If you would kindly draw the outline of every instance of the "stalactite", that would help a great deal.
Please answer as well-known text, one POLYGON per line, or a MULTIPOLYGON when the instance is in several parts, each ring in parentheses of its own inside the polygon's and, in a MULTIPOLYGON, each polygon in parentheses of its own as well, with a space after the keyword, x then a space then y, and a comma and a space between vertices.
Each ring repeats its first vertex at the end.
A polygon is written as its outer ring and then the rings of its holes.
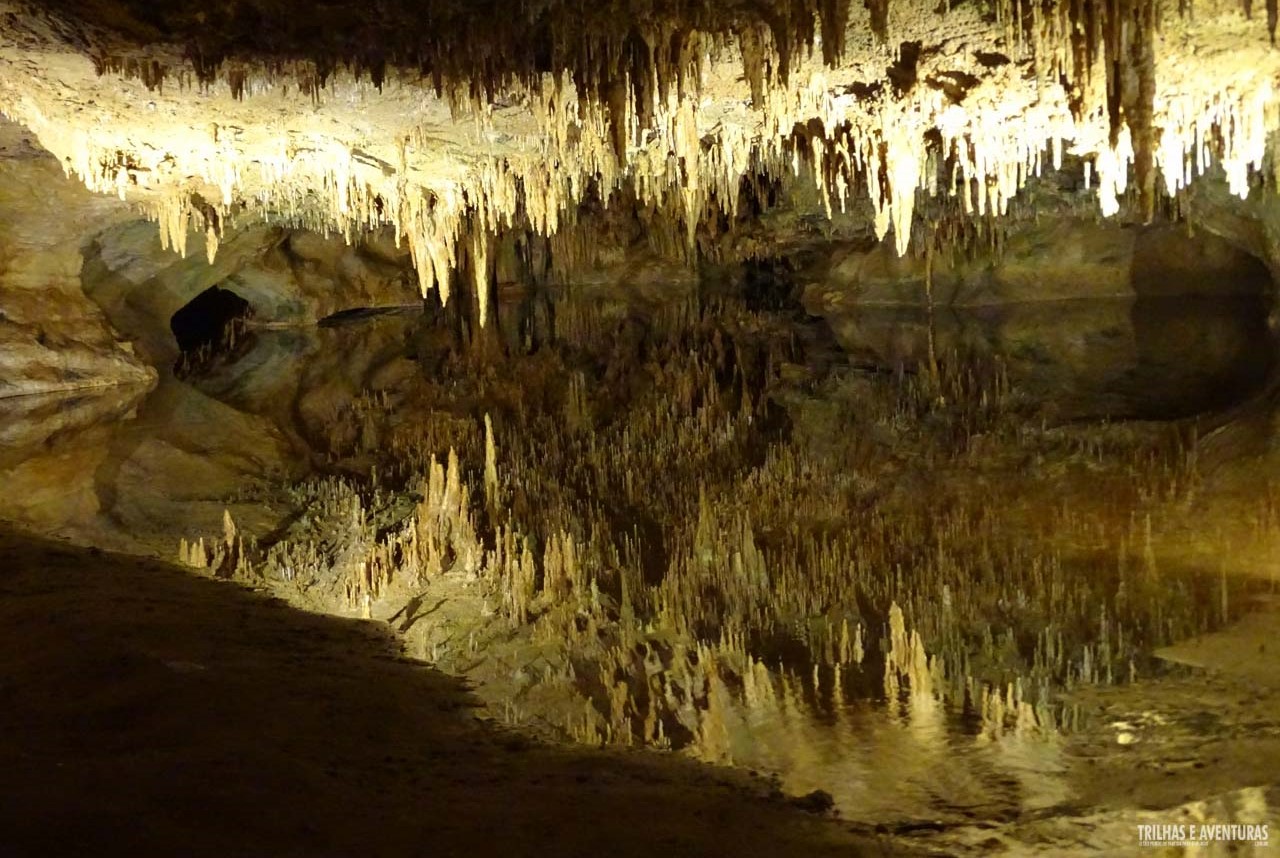
MULTIPOLYGON (((175 124, 172 138, 138 146, 125 128, 84 126, 79 118, 38 107, 44 92, 8 78, 0 88, 0 108, 34 129, 85 186, 135 199, 159 222, 161 243, 185 254, 193 217, 212 259, 231 213, 355 237, 388 224, 410 249, 424 295, 435 287, 446 304, 460 268, 469 266, 481 322, 488 323, 489 245, 511 230, 553 237, 552 266, 561 270, 595 255, 591 237, 566 233, 583 201, 633 197, 658 250, 695 261, 738 216, 743 183, 802 171, 812 176, 828 213, 869 202, 873 232, 906 254, 926 199, 945 195, 976 220, 1004 216, 1025 181, 1068 153, 1082 156, 1103 215, 1118 212, 1132 173, 1142 217, 1151 218, 1158 189, 1173 196, 1217 159, 1235 194, 1247 194, 1249 174, 1260 168, 1274 105, 1274 61, 1260 53, 1257 67, 1237 65, 1208 87, 1182 51, 1158 33, 1156 0, 999 1, 994 25, 961 6, 939 16, 926 0, 791 0, 729 12, 701 1, 646 18, 642 0, 593 7, 583 20, 568 21, 560 5, 525 7, 462 38, 449 28, 475 23, 453 10, 431 28, 402 27, 360 47, 315 44, 309 52, 252 54, 254 34, 242 45, 220 44, 211 33, 193 34, 183 59, 174 47, 153 46, 135 57, 114 37, 100 34, 91 56, 96 73, 140 78, 149 88, 188 78, 232 101, 207 130, 175 124), (388 102, 409 109, 384 143, 359 144, 304 131, 266 132, 237 125, 235 105, 273 97, 289 113, 286 91, 321 104, 388 102), (884 74, 884 51, 866 42, 867 29, 883 40, 892 19, 899 45, 926 44, 930 28, 953 17, 1016 56, 977 52, 953 71, 923 49, 895 92, 868 78, 884 74), (533 51, 529 33, 547 36, 547 45, 533 51), (422 92, 420 74, 431 80, 436 93, 422 92), (521 119, 505 118, 512 105, 522 105, 521 119)), ((156 101, 181 103, 171 86, 156 101)), ((278 43, 295 37, 286 25, 278 43)))
POLYGON ((864 0, 866 6, 870 12, 870 26, 873 33, 882 43, 887 41, 888 33, 889 0, 864 0))

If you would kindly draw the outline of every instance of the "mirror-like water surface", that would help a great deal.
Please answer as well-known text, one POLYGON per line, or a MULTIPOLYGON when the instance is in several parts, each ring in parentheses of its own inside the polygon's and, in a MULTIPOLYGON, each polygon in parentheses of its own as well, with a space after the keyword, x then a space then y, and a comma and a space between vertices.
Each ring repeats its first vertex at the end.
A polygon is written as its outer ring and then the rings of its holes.
POLYGON ((778 777, 786 793, 827 792, 846 820, 981 849, 973 831, 1080 812, 1082 750, 1100 741, 1124 747, 1121 728, 1072 702, 1081 689, 1123 689, 1157 675, 1152 650, 1239 617, 1257 588, 1225 569, 1275 549, 1280 517, 1265 503, 1249 521, 1188 506, 1204 489, 1188 427, 1151 422, 1222 410, 1252 397, 1271 377, 1274 345, 1257 303, 1168 299, 942 312, 871 309, 825 320, 695 302, 655 313, 612 303, 508 303, 503 350, 519 360, 480 363, 446 321, 408 312, 349 315, 317 329, 252 330, 231 353, 208 360, 186 382, 167 377, 148 395, 111 391, 55 403, 5 400, 4 517, 97 541, 169 554, 201 537, 214 547, 230 513, 241 545, 193 562, 254 581, 311 608, 389 620, 418 655, 473 678, 499 718, 585 740, 667 747, 778 777))

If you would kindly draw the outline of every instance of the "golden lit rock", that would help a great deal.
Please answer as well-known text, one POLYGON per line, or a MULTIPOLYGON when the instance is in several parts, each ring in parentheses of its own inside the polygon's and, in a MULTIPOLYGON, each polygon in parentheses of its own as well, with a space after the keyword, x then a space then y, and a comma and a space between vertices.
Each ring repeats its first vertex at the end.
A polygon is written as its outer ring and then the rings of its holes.
MULTIPOLYGON (((447 302, 464 259, 476 286, 488 278, 490 235, 509 229, 554 236, 586 195, 607 201, 625 193, 682 224, 689 248, 710 213, 735 214, 745 179, 803 171, 812 175, 828 210, 869 203, 876 237, 892 236, 899 255, 910 249, 920 198, 936 196, 967 217, 1003 216, 1025 181, 1068 153, 1085 160, 1103 216, 1115 215, 1132 180, 1149 219, 1155 190, 1172 197, 1212 165, 1220 165, 1232 192, 1243 197, 1263 161, 1268 129, 1277 125, 1273 82, 1280 67, 1263 24, 1245 19, 1236 2, 1197 3, 1194 14, 1151 0, 1105 5, 1079 21, 1073 3, 997 3, 993 20, 968 3, 943 10, 924 0, 899 0, 871 10, 858 3, 789 11, 795 31, 697 13, 666 47, 672 21, 651 20, 641 50, 622 57, 570 47, 572 29, 609 46, 619 37, 606 22, 592 19, 564 31, 564 73, 539 70, 530 44, 512 41, 507 71, 470 61, 511 35, 502 23, 455 41, 413 32, 400 33, 397 50, 422 37, 421 62, 431 76, 394 61, 281 60, 266 55, 194 57, 179 39, 144 46, 68 13, 40 12, 14 1, 0 35, 0 110, 27 127, 90 189, 133 201, 160 224, 161 243, 186 255, 191 230, 203 231, 211 260, 228 225, 267 220, 355 237, 385 224, 411 249, 424 293, 434 287, 447 302), (886 40, 872 38, 876 15, 884 15, 886 40)), ((556 8, 515 12, 569 27, 556 8)), ((487 289, 478 288, 481 323, 489 317, 487 289)), ((183 31, 197 44, 199 28, 183 31)))

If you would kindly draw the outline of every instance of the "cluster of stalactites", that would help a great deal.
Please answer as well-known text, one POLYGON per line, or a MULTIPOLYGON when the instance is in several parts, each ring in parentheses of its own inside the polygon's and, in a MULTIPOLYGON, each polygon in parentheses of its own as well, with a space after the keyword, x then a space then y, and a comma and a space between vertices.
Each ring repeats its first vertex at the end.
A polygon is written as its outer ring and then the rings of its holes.
MULTIPOLYGON (((609 104, 623 97, 624 88, 641 104, 674 90, 682 96, 696 89, 700 64, 707 50, 737 40, 756 47, 742 52, 744 76, 758 83, 773 76, 785 81, 798 60, 819 48, 827 65, 838 64, 844 52, 852 0, 766 0, 752 3, 693 0, 671 3, 654 0, 560 0, 507 3, 498 15, 486 4, 459 4, 446 0, 383 0, 375 10, 359 3, 329 3, 302 22, 291 8, 245 3, 204 10, 197 22, 158 3, 148 22, 162 21, 174 44, 143 46, 113 33, 120 21, 96 20, 95 10, 76 10, 95 37, 92 55, 98 72, 122 74, 157 90, 168 82, 209 87, 224 81, 238 99, 261 87, 294 84, 297 91, 316 98, 334 80, 349 74, 381 88, 387 80, 409 76, 432 87, 437 95, 487 107, 514 89, 536 89, 543 74, 571 77, 594 100, 609 104)), ((870 22, 882 38, 886 32, 888 0, 879 0, 870 22)))
MULTIPOLYGON (((675 99, 655 112, 664 119, 663 145, 637 151, 628 165, 618 161, 602 112, 576 102, 570 85, 545 104, 545 151, 525 156, 510 155, 482 162, 469 185, 427 190, 368 175, 339 154, 320 182, 330 200, 329 221, 307 222, 310 201, 296 191, 298 163, 290 160, 265 203, 283 219, 316 228, 333 226, 349 239, 389 221, 408 244, 425 293, 435 287, 447 303, 459 270, 474 276, 482 320, 487 317, 488 248, 494 234, 513 227, 552 237, 560 232, 567 216, 589 191, 606 202, 624 188, 644 205, 683 225, 687 251, 692 251, 697 228, 713 210, 731 219, 737 216, 742 181, 787 170, 812 173, 828 212, 846 211, 856 194, 864 194, 872 207, 874 235, 884 240, 892 232, 897 252, 905 253, 911 238, 917 193, 951 196, 967 215, 1002 217, 1027 178, 1059 167, 1079 128, 1066 105, 1045 99, 1003 122, 937 103, 935 95, 884 106, 874 122, 854 112, 833 110, 827 120, 795 125, 789 138, 750 139, 742 129, 726 129, 715 145, 704 145, 692 103, 675 99), (930 146, 931 129, 940 133, 930 146)), ((1249 171, 1261 166, 1273 94, 1266 85, 1241 93, 1221 92, 1195 112, 1175 100, 1161 113, 1166 122, 1155 162, 1163 174, 1165 190, 1173 195, 1207 167, 1216 151, 1234 193, 1247 195, 1249 171)), ((1134 155, 1131 131, 1124 127, 1114 147, 1102 147, 1092 168, 1104 215, 1116 213, 1134 155)), ((196 211, 188 194, 160 206, 162 239, 184 253, 189 222, 203 226, 210 255, 216 250, 218 219, 196 211)))
MULTIPOLYGON (((1247 194, 1249 172, 1260 167, 1275 102, 1269 69, 1239 69, 1208 86, 1175 55, 1161 57, 1155 0, 999 1, 994 28, 1012 57, 993 54, 986 73, 958 94, 932 82, 895 82, 895 94, 851 87, 837 64, 851 13, 848 2, 788 3, 789 32, 774 19, 746 20, 731 34, 654 25, 619 42, 606 39, 589 64, 577 58, 577 72, 484 76, 480 82, 437 76, 436 85, 456 113, 469 113, 482 131, 492 119, 499 85, 504 103, 528 105, 538 129, 520 145, 474 158, 462 173, 412 180, 414 159, 433 153, 430 128, 411 129, 398 138, 394 163, 378 161, 341 145, 298 147, 286 142, 276 152, 244 152, 212 126, 208 141, 181 166, 163 152, 147 165, 78 131, 64 164, 92 188, 126 194, 132 185, 162 188, 151 208, 165 244, 185 254, 191 225, 201 228, 212 260, 229 210, 240 202, 288 223, 340 233, 348 239, 389 223, 411 251, 424 294, 435 287, 447 302, 459 271, 469 271, 480 296, 480 319, 486 319, 491 238, 512 227, 552 237, 588 193, 605 202, 625 189, 641 204, 681 223, 690 256, 700 224, 714 215, 735 219, 744 179, 806 170, 813 176, 827 211, 845 210, 856 193, 869 201, 875 234, 907 252, 920 193, 951 196, 967 214, 1002 217, 1026 180, 1071 151, 1084 156, 1104 214, 1114 214, 1134 172, 1143 209, 1150 213, 1158 170, 1166 193, 1175 194, 1217 157, 1237 195, 1247 194), (741 68, 741 99, 728 89, 709 107, 703 102, 708 78, 741 68), (187 186, 192 175, 217 192, 203 195, 187 186), (802 49, 820 42, 823 55, 802 49)), ((232 62, 201 63, 194 72, 207 86, 221 67, 236 98, 269 89, 282 67, 256 77, 232 62)), ((911 1, 877 0, 850 27, 869 26, 883 41, 911 1)), ((314 66, 312 97, 326 84, 373 98, 357 77, 331 66, 314 66)), ((99 69, 132 73, 159 87, 166 75, 156 64, 103 62, 99 69)))

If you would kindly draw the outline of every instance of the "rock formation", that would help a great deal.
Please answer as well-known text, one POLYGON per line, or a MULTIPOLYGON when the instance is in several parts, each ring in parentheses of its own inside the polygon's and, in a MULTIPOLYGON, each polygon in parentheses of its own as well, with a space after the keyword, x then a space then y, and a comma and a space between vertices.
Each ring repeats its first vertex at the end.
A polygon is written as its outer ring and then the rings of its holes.
POLYGON ((86 297, 80 286, 82 262, 81 246, 94 229, 101 229, 129 215, 126 207, 116 201, 100 198, 64 181, 53 158, 34 144, 31 133, 9 123, 0 123, 0 204, 5 214, 0 220, 0 397, 84 389, 123 383, 149 384, 156 374, 133 354, 132 345, 119 341, 98 306, 86 297))
MULTIPOLYGON (((1150 654, 1189 636, 1219 633, 1280 579, 1280 486, 1275 479, 1280 379, 1273 294, 1280 266, 1276 9, 1232 0, 412 0, 239 0, 189 5, 176 0, 0 1, 0 485, 0 517, 96 543, 177 556, 184 567, 272 592, 302 608, 388 624, 410 655, 473 680, 490 716, 554 737, 673 750, 779 773, 808 810, 865 808, 868 825, 926 817, 950 843, 1002 821, 1102 807, 1068 804, 1065 741, 1083 742, 1079 700, 1151 678, 1150 654), (155 387, 64 399, 18 395, 133 383, 155 387), (971 785, 951 761, 963 735, 964 758, 993 767, 971 785), (1016 755, 1034 738, 1053 776, 1016 755)), ((1176 783, 1202 789, 1195 770, 1179 761, 1176 783)), ((1148 738, 1126 719, 1124 747, 1148 738)))
POLYGON ((200 244, 211 261, 235 225, 266 221, 356 237, 386 226, 411 252, 423 294, 435 288, 446 303, 459 282, 475 290, 479 323, 488 319, 498 234, 550 237, 560 258, 592 253, 583 242, 553 242, 576 221, 580 203, 634 201, 671 250, 693 256, 744 214, 759 211, 759 183, 801 173, 817 188, 825 212, 853 211, 900 254, 950 240, 949 224, 1002 218, 1028 179, 1072 160, 1102 216, 1115 215, 1128 199, 1138 220, 1148 220, 1210 168, 1241 198, 1263 170, 1268 129, 1275 126, 1278 57, 1269 46, 1275 16, 1253 20, 1237 0, 1169 1, 1004 0, 937 4, 931 0, 657 4, 647 0, 507 5, 450 3, 329 4, 315 14, 289 2, 242 2, 200 12, 172 2, 51 3, 43 7, 7 0, 0 28, 0 110, 29 129, 87 187, 134 203, 159 224, 161 242, 183 254, 200 244))

